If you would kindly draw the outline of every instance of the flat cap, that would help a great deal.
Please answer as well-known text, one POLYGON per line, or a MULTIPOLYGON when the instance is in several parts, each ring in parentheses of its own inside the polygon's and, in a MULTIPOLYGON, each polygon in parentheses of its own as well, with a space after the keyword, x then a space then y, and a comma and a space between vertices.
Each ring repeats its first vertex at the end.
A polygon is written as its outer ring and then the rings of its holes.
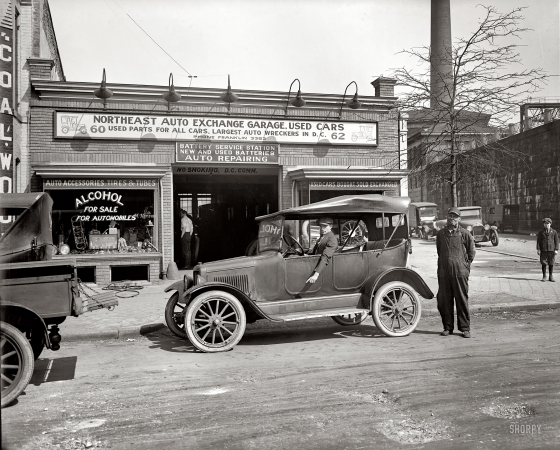
POLYGON ((333 222, 333 219, 329 217, 322 217, 317 220, 317 224, 319 225, 323 224, 330 225, 332 226, 333 222))
POLYGON ((549 218, 545 218, 541 221, 544 223, 548 223, 552 224, 552 220, 549 218))
POLYGON ((448 214, 455 214, 460 217, 461 215, 461 214, 460 210, 456 207, 452 207, 448 209, 448 214))

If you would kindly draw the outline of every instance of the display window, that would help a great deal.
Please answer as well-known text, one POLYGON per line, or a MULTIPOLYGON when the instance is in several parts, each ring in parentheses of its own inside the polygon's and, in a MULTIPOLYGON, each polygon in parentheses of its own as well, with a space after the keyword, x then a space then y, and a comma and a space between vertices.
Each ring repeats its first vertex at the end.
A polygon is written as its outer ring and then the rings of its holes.
POLYGON ((155 190, 115 190, 99 188, 92 189, 60 190, 47 191, 53 199, 52 217, 53 221, 53 242, 57 247, 60 254, 91 253, 96 254, 105 253, 152 252, 158 249, 156 226, 157 222, 154 212, 155 190))

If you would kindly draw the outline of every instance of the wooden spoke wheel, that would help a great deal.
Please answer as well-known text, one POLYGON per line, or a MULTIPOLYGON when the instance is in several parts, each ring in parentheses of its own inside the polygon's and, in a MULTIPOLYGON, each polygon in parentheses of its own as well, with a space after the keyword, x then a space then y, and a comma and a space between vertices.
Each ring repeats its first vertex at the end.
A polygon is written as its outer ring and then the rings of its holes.
POLYGON ((24 390, 27 386, 31 378, 34 368, 34 357, 33 350, 29 342, 23 334, 15 327, 1 321, 0 326, 1 368, 1 408, 14 401, 24 390))
POLYGON ((179 299, 179 295, 176 291, 167 302, 165 310, 165 318, 167 326, 172 333, 181 338, 188 338, 187 334, 185 331, 185 312, 186 304, 183 299, 179 299))
POLYGON ((220 352, 232 349, 241 339, 244 333, 246 325, 246 315, 241 303, 234 295, 221 291, 215 290, 206 292, 197 297, 188 305, 184 323, 187 335, 192 344, 198 349, 204 352, 220 352))
POLYGON ((344 326, 349 326, 361 324, 368 316, 368 312, 361 312, 363 313, 348 314, 337 316, 330 317, 338 324, 344 326))
POLYGON ((418 295, 410 285, 397 281, 385 284, 375 293, 372 310, 372 314, 374 322, 378 329, 387 336, 396 337, 409 335, 417 327, 421 314, 421 305, 418 295))

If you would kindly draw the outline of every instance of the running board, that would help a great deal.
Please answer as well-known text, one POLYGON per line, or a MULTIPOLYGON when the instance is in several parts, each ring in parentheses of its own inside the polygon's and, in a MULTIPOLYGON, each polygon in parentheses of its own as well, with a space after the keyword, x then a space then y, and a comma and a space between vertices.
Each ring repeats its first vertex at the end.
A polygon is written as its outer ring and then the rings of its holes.
POLYGON ((277 315, 270 315, 269 318, 275 321, 285 321, 283 322, 291 321, 325 317, 345 315, 350 314, 354 314, 369 313, 369 309, 352 307, 352 308, 347 307, 343 308, 331 309, 326 310, 310 311, 292 313, 277 315))

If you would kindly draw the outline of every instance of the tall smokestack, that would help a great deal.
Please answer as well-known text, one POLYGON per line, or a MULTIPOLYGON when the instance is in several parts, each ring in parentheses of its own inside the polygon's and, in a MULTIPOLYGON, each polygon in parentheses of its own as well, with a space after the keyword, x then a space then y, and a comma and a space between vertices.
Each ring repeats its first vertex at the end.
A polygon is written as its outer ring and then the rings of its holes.
POLYGON ((450 98, 448 89, 450 89, 452 84, 450 79, 452 75, 452 57, 451 52, 452 46, 451 33, 450 0, 431 0, 431 50, 430 95, 431 93, 430 106, 433 110, 441 108, 442 104, 448 102, 450 98))

